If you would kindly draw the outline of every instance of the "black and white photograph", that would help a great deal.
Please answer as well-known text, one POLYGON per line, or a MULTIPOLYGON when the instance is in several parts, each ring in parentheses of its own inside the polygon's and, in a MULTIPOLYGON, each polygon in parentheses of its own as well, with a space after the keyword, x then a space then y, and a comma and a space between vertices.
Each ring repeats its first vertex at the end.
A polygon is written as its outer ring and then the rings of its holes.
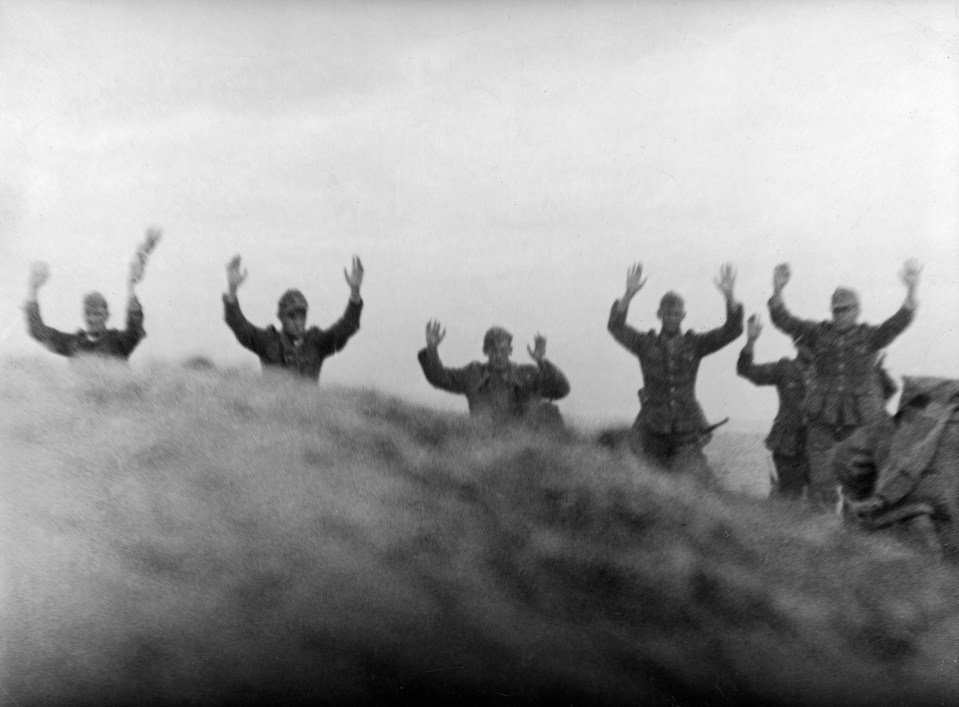
POLYGON ((164 705, 903 705, 959 705, 959 0, 155 0, 3 0, 0 4, 0 707, 164 705))

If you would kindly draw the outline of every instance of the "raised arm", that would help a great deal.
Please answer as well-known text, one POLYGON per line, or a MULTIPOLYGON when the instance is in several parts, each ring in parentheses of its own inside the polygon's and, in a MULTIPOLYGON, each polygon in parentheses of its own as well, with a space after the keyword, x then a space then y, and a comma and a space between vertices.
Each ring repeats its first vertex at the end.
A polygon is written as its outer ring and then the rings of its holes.
POLYGON ((917 303, 915 295, 921 272, 921 266, 914 260, 906 260, 900 273, 900 277, 907 290, 906 298, 898 311, 888 319, 871 331, 871 343, 874 349, 881 349, 887 346, 905 330, 914 319, 917 303))
POLYGON ((812 321, 803 320, 793 316, 786 307, 781 294, 791 278, 791 268, 786 262, 776 266, 773 279, 773 294, 768 303, 770 318, 775 327, 788 335, 794 340, 802 339, 809 346, 813 346, 819 329, 819 323, 812 321))
POLYGON ((39 289, 49 280, 49 266, 44 262, 33 263, 28 289, 28 296, 24 310, 26 315, 28 332, 30 336, 42 344, 51 351, 60 355, 69 355, 75 336, 52 328, 45 325, 41 317, 38 300, 39 289))
POLYGON ((624 295, 615 301, 612 307, 608 322, 608 329, 614 339, 627 349, 634 353, 638 353, 641 342, 644 335, 640 332, 626 324, 629 305, 632 299, 645 284, 646 280, 643 276, 643 264, 636 262, 628 269, 626 288, 624 295))
POLYGON ((736 369, 738 375, 759 386, 776 384, 778 380, 778 363, 760 364, 754 364, 754 345, 761 332, 762 328, 758 315, 750 315, 747 324, 747 341, 739 356, 736 369))
POLYGON ((418 352, 418 359, 424 374, 429 383, 435 387, 453 393, 463 394, 467 391, 469 376, 469 368, 450 369, 443 366, 438 353, 438 346, 445 336, 445 331, 437 320, 430 320, 426 326, 426 347, 418 352))
POLYGON ((696 335, 698 353, 702 356, 708 355, 717 351, 730 343, 743 333, 744 310, 742 304, 735 300, 734 291, 736 272, 731 264, 727 263, 720 267, 720 274, 714 282, 724 298, 726 309, 726 320, 722 326, 706 332, 696 335))
POLYGON ((144 317, 142 307, 136 296, 131 294, 127 308, 126 328, 121 332, 121 340, 125 355, 129 356, 139 343, 146 335, 143 325, 144 317))
POLYGON ((143 279, 147 263, 150 255, 157 245, 162 237, 162 233, 161 229, 154 227, 148 228, 143 242, 139 244, 133 260, 131 261, 127 283, 128 289, 128 294, 130 299, 135 299, 135 286, 143 279))
POLYGON ((224 309, 224 319, 241 345, 259 355, 265 348, 268 343, 268 335, 266 330, 254 326, 245 318, 240 307, 237 296, 237 291, 249 274, 242 268, 241 256, 235 255, 227 265, 227 275, 228 285, 227 292, 223 295, 224 309))
POLYGON ((562 398, 570 393, 570 385, 567 378, 559 368, 545 357, 546 347, 546 339, 537 333, 534 339, 534 344, 533 348, 527 347, 528 353, 538 366, 538 373, 536 380, 537 393, 542 397, 553 400, 562 398))
POLYGON ((345 279, 350 288, 350 297, 345 311, 341 318, 325 331, 330 353, 338 352, 344 347, 348 341, 360 328, 360 317, 363 306, 360 290, 364 274, 364 269, 359 257, 354 256, 352 262, 352 268, 349 273, 344 269, 345 279))

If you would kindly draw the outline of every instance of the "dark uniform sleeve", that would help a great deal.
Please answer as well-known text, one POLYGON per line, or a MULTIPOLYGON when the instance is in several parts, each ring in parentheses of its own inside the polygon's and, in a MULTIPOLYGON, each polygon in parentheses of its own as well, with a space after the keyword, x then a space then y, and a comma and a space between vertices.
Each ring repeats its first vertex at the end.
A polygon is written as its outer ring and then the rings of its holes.
POLYGON ((870 338, 871 344, 874 350, 885 348, 907 328, 914 318, 914 311, 904 306, 903 306, 891 317, 878 326, 872 328, 870 338))
POLYGON ((54 353, 65 356, 71 355, 75 335, 62 332, 45 325, 41 316, 38 301, 27 301, 24 310, 26 315, 28 332, 30 336, 42 344, 48 349, 54 353))
POLYGON ((782 301, 777 305, 772 304, 774 299, 770 298, 768 305, 771 320, 775 327, 787 334, 795 341, 801 339, 806 346, 814 346, 820 326, 819 322, 799 319, 790 313, 782 301))
POLYGON ((266 349, 268 335, 266 330, 254 326, 244 316, 237 299, 224 294, 223 298, 225 315, 224 317, 227 324, 233 332, 237 340, 241 345, 259 355, 266 349))
POLYGON ((645 334, 644 334, 629 326, 626 322, 628 309, 620 310, 618 306, 618 300, 613 303, 608 321, 608 330, 616 341, 620 343, 624 348, 637 355, 639 354, 645 334))
POLYGON ((349 299, 344 315, 328 329, 325 332, 323 347, 327 350, 323 353, 336 353, 343 349, 348 341, 360 329, 360 317, 363 307, 362 299, 358 304, 349 299))
POLYGON ((564 373, 554 364, 544 358, 540 363, 538 367, 537 383, 538 393, 541 397, 553 400, 560 399, 569 394, 570 390, 570 385, 564 373))
POLYGON ((745 348, 741 352, 737 361, 737 374, 758 386, 771 385, 776 385, 779 378, 779 363, 755 364, 752 352, 745 348))
POLYGON ((462 394, 466 392, 470 377, 470 367, 455 369, 445 368, 442 364, 436 347, 426 347, 418 352, 418 359, 424 374, 429 383, 435 387, 453 393, 462 394))
POLYGON ((143 325, 144 317, 142 307, 138 299, 134 296, 128 301, 126 328, 121 334, 120 339, 123 350, 125 355, 129 356, 139 343, 146 335, 143 325))
POLYGON ((736 303, 731 306, 727 306, 726 320, 722 326, 700 334, 696 334, 697 351, 700 356, 704 356, 714 353, 730 343, 740 336, 743 331, 744 308, 741 303, 736 303))

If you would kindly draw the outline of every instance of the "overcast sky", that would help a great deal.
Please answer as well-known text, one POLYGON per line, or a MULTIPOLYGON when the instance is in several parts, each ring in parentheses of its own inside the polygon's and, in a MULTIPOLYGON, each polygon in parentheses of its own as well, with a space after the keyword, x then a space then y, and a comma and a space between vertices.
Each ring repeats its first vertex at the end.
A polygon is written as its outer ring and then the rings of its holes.
MULTIPOLYGON (((713 328, 723 320, 722 298, 711 283, 725 260, 738 266, 737 296, 768 323, 756 351, 758 361, 791 354, 787 339, 770 326, 765 310, 774 264, 789 260, 795 273, 785 301, 801 317, 826 318, 831 291, 841 283, 861 292, 864 320, 878 322, 895 312, 905 295, 897 273, 907 256, 924 262, 918 319, 888 351, 893 374, 959 375, 959 3, 945 1, 729 2, 50 2, 6 0, 0 11, 0 353, 52 357, 26 336, 21 310, 31 260, 47 260, 53 275, 39 298, 47 324, 70 331, 81 325, 81 295, 98 288, 112 301, 113 325, 122 326, 126 267, 146 225, 160 225, 165 234, 139 290, 149 332, 130 364, 202 354, 225 364, 258 365, 221 321, 226 261, 238 252, 251 273, 239 296, 249 319, 263 326, 275 320, 276 301, 286 287, 300 287, 311 301, 310 321, 325 327, 341 314, 349 295, 342 272, 355 252, 366 266, 362 328, 346 349, 323 367, 322 384, 369 385, 440 407, 465 411, 465 401, 428 387, 416 362, 427 319, 440 318, 448 331, 440 353, 447 366, 480 358, 483 331, 495 323, 511 329, 518 362, 536 331, 548 337, 547 355, 567 372, 574 390, 561 407, 569 417, 586 422, 630 420, 638 410, 639 364, 605 332, 609 306, 623 291, 628 264, 642 260, 650 278, 630 310, 631 325, 654 328, 657 299, 670 288, 686 296, 690 328, 713 328)), ((709 419, 767 420, 775 412, 775 394, 736 378, 733 366, 744 338, 703 362, 698 392, 709 419)))

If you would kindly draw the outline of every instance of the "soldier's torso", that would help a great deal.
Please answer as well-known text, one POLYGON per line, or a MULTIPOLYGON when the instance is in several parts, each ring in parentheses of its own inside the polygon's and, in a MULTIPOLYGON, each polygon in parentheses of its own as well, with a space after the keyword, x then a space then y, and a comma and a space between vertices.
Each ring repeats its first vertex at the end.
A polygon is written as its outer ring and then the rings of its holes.
POLYGON ((79 330, 71 339, 68 357, 91 355, 124 359, 128 359, 128 355, 125 351, 122 342, 122 333, 114 329, 108 329, 99 336, 94 338, 89 337, 83 330, 79 330))
POLYGON ((273 329, 269 344, 259 357, 264 368, 281 368, 287 371, 307 378, 318 379, 325 356, 320 352, 319 339, 322 335, 320 330, 314 327, 308 330, 297 344, 280 331, 273 329))
POLYGON ((494 419, 509 419, 518 417, 524 414, 529 406, 532 396, 521 369, 514 365, 502 371, 496 371, 483 364, 478 364, 469 383, 469 388, 466 393, 471 414, 488 416, 494 419))
POLYGON ((706 426, 705 418, 695 396, 695 383, 701 359, 698 353, 695 335, 691 332, 673 337, 659 335, 651 331, 645 338, 639 357, 644 383, 641 401, 640 417, 645 424, 658 432, 685 432, 702 429, 706 426))
POLYGON ((807 383, 807 393, 803 407, 810 421, 835 426, 855 427, 867 423, 883 412, 884 407, 879 380, 875 373, 877 352, 872 349, 868 325, 861 324, 844 331, 838 331, 828 322, 823 324, 815 342, 813 360, 807 383))

